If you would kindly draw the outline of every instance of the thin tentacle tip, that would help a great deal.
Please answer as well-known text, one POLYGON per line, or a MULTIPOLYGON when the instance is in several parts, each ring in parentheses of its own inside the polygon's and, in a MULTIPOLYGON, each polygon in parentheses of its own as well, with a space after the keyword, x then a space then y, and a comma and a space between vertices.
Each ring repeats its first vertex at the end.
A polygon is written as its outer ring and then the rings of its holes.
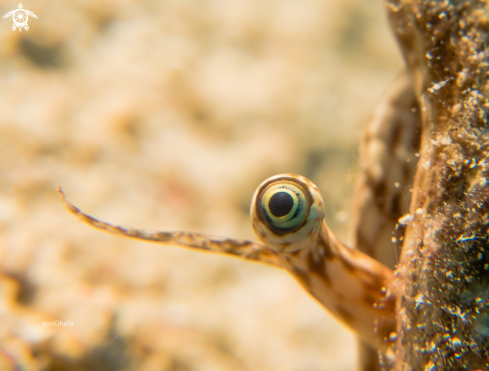
POLYGON ((67 208, 71 211, 71 207, 75 207, 72 205, 71 205, 69 201, 67 200, 66 195, 63 190, 61 186, 57 186, 56 189, 57 192, 61 198, 61 199, 67 208))
POLYGON ((56 189, 66 207, 71 211, 73 210, 71 209, 76 209, 78 212, 79 210, 67 200, 66 195, 61 186, 57 186, 56 189))
POLYGON ((66 200, 66 197, 64 191, 63 191, 61 186, 58 185, 56 188, 56 190, 63 200, 66 200))
POLYGON ((57 186, 57 191, 59 194, 65 206, 68 210, 69 211, 83 221, 87 222, 87 218, 89 220, 95 220, 97 219, 93 218, 86 214, 82 212, 82 211, 67 200, 66 195, 62 189, 61 186, 57 186))

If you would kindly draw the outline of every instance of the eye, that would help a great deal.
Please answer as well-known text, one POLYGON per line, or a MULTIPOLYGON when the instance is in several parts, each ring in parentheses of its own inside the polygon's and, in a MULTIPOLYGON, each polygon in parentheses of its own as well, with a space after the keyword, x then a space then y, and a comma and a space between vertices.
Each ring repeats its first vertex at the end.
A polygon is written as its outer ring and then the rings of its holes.
POLYGON ((271 249, 278 252, 288 252, 300 249, 314 242, 322 226, 324 215, 324 208, 322 198, 316 186, 306 178, 293 174, 283 174, 269 178, 260 185, 255 193, 252 203, 251 210, 252 225, 260 240, 271 249))
POLYGON ((289 182, 280 182, 277 184, 273 184, 266 190, 261 198, 261 206, 268 221, 272 227, 276 228, 278 233, 290 231, 302 224, 307 213, 308 202, 301 188, 289 182))

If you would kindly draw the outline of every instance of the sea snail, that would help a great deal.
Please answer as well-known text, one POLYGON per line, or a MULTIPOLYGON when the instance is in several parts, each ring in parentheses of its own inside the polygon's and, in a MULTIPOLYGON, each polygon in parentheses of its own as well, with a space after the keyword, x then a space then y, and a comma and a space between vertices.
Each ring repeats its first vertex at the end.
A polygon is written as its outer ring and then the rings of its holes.
POLYGON ((263 245, 248 241, 223 238, 187 232, 152 232, 115 226, 96 219, 82 212, 76 207, 68 202, 60 188, 59 191, 68 209, 84 221, 97 228, 117 234, 149 241, 234 255, 246 259, 281 267, 290 272, 308 292, 335 316, 359 335, 361 339, 381 351, 386 351, 390 344, 390 336, 396 329, 394 313, 395 305, 395 297, 390 288, 393 277, 392 271, 374 259, 358 250, 350 248, 340 242, 324 222, 324 203, 317 187, 307 178, 293 174, 280 174, 267 179, 256 189, 251 206, 251 219, 253 228, 263 245))

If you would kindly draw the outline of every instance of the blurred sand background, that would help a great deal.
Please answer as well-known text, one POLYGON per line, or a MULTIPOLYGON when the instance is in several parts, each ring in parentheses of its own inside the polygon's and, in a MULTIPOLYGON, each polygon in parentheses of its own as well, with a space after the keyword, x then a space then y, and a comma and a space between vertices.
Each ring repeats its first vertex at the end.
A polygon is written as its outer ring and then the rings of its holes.
MULTIPOLYGON (((360 133, 380 96, 401 68, 401 57, 388 27, 380 0, 169 0, 165 1, 55 0, 22 2, 40 18, 29 18, 29 31, 12 31, 12 18, 0 19, 0 370, 201 371, 237 370, 278 371, 354 370, 356 353, 353 335, 334 320, 283 271, 234 259, 115 237, 82 224, 65 210, 54 188, 60 184, 71 201, 91 215, 119 225, 160 230, 185 230, 256 240, 249 223, 249 205, 256 186, 268 176, 288 171, 306 175, 318 185, 325 199, 328 223, 339 236, 348 242, 350 203, 360 133), (43 321, 72 321, 73 327, 43 326, 43 321)), ((0 1, 0 14, 18 8, 18 1, 0 1)))

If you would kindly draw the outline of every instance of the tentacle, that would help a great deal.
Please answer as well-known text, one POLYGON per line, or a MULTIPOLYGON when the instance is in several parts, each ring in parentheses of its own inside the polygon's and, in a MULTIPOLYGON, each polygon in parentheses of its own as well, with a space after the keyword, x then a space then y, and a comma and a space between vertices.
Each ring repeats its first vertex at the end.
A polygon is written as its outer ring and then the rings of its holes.
POLYGON ((210 252, 231 255, 243 259, 262 263, 274 266, 281 267, 281 264, 278 259, 276 253, 260 244, 245 240, 239 240, 210 236, 205 234, 184 232, 180 231, 172 232, 151 232, 138 229, 133 229, 117 226, 101 221, 86 214, 68 201, 61 188, 57 189, 69 211, 91 226, 114 234, 162 244, 194 249, 210 252))

